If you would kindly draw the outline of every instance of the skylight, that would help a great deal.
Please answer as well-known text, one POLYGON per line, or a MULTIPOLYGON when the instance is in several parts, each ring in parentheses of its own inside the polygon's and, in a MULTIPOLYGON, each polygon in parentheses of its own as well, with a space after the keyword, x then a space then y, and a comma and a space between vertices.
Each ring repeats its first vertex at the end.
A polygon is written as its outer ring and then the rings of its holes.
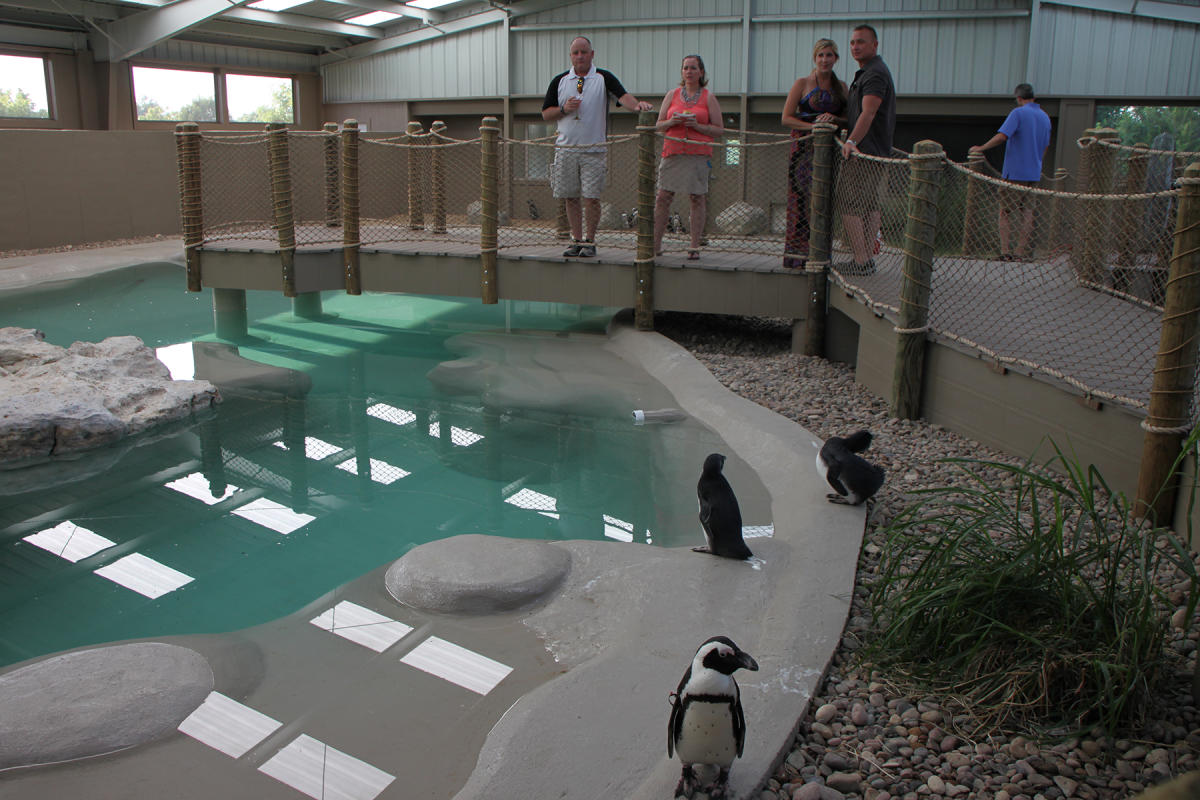
POLYGON ((282 11, 309 2, 309 0, 258 0, 255 2, 249 3, 247 7, 261 10, 277 12, 282 11))
POLYGON ((376 11, 343 20, 345 23, 366 26, 378 26, 394 20, 399 19, 401 15, 383 11, 376 11))
POLYGON ((432 9, 450 5, 460 0, 410 0, 406 5, 422 9, 432 9))

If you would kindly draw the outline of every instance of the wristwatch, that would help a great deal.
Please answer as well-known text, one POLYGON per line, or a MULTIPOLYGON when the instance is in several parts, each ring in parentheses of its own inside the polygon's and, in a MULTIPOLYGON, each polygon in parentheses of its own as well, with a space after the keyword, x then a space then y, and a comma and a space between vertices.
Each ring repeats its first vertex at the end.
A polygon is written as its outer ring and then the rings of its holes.
POLYGON ((847 138, 846 142, 847 144, 857 146, 857 142, 855 140, 847 138))

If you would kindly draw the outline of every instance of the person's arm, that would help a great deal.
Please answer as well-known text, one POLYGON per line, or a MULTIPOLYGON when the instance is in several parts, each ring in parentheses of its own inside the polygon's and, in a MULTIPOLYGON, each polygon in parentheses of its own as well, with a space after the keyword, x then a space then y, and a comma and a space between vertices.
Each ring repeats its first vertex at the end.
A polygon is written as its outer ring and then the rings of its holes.
POLYGON ((811 129, 811 123, 800 119, 794 114, 807 87, 807 76, 795 80, 787 96, 781 116, 781 124, 789 128, 804 131, 811 129))
POLYGON ((854 153, 859 152, 857 144, 867 133, 882 103, 882 97, 875 95, 862 95, 862 112, 859 116, 854 127, 842 148, 843 157, 848 158, 854 153))
POLYGON ((661 105, 656 123, 656 131, 662 132, 676 125, 676 123, 673 116, 668 116, 668 111, 674 90, 670 90, 664 97, 661 105))
POLYGON ((631 111, 649 111, 653 109, 652 104, 645 101, 640 101, 630 93, 627 92, 617 99, 617 104, 631 111))
POLYGON ((969 148, 969 152, 974 153, 980 153, 993 148, 1007 141, 1007 136, 1001 132, 997 132, 994 136, 982 145, 974 145, 969 148))
POLYGON ((723 133, 724 129, 723 124, 723 116, 718 102, 714 93, 710 91, 708 94, 708 109, 710 122, 706 125, 695 125, 696 129, 701 133, 711 136, 715 139, 720 137, 723 133))

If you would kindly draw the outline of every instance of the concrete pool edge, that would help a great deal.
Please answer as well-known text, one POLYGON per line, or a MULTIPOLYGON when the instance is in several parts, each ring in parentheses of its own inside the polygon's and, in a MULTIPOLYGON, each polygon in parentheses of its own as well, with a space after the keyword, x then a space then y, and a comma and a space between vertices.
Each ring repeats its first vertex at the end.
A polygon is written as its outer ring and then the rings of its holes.
POLYGON ((611 348, 661 381, 675 396, 681 409, 713 429, 756 471, 771 495, 775 532, 773 539, 753 541, 754 551, 766 561, 756 573, 744 563, 694 554, 687 550, 586 542, 559 542, 573 553, 571 575, 555 596, 524 619, 571 668, 518 700, 488 735, 474 772, 455 800, 501 796, 670 797, 680 766, 666 757, 667 693, 674 687, 698 644, 710 635, 727 634, 758 659, 760 672, 739 674, 748 732, 745 756, 734 764, 730 785, 732 797, 748 797, 767 780, 790 747, 796 727, 839 642, 847 615, 865 519, 863 509, 830 505, 812 463, 817 439, 798 425, 727 390, 684 349, 663 337, 615 325, 609 336, 611 348))

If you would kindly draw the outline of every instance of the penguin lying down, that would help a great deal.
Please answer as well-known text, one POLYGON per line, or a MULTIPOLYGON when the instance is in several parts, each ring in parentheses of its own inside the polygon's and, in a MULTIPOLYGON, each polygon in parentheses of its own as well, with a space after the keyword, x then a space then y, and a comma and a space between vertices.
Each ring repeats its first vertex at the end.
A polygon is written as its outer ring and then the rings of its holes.
POLYGON ((671 698, 672 709, 668 729, 668 757, 677 755, 682 763, 682 774, 674 797, 690 797, 699 787, 694 765, 716 766, 719 771, 716 780, 707 791, 710 798, 724 798, 730 767, 735 758, 742 755, 745 738, 745 723, 738 684, 731 674, 738 669, 759 670, 757 662, 726 636, 714 636, 700 646, 671 698))
POLYGON ((710 553, 714 555, 737 559, 748 559, 753 556, 743 539, 740 509, 734 492, 722 472, 726 458, 723 454, 713 453, 706 457, 697 487, 699 506, 699 518, 705 534, 707 545, 693 548, 696 552, 710 553))
POLYGON ((830 502, 849 505, 859 505, 875 494, 884 482, 885 472, 882 468, 867 461, 857 454, 866 451, 872 440, 872 434, 864 429, 844 438, 830 437, 820 449, 816 458, 816 469, 836 492, 826 495, 830 502))

